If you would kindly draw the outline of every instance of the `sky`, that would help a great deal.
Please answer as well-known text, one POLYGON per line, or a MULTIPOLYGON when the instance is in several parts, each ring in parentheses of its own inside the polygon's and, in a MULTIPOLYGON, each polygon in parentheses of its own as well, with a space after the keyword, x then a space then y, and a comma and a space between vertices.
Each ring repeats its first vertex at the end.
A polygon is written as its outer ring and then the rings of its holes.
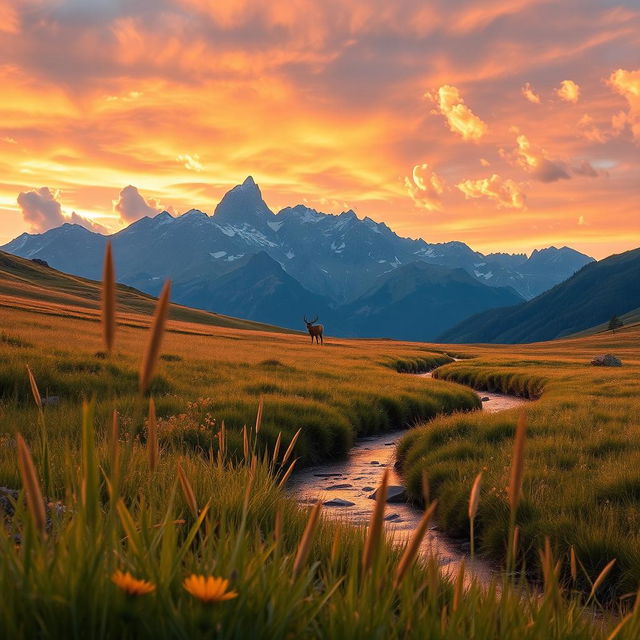
POLYGON ((597 258, 640 246, 640 5, 637 0, 553 0, 321 0, 1 0, 0 21, 0 244, 20 234, 74 222, 102 232, 114 232, 141 217, 166 209, 177 215, 195 207, 211 214, 224 192, 252 174, 272 210, 301 203, 330 214, 353 208, 359 216, 385 222, 397 233, 434 242, 460 240, 481 251, 528 252, 537 247, 570 245, 597 258))

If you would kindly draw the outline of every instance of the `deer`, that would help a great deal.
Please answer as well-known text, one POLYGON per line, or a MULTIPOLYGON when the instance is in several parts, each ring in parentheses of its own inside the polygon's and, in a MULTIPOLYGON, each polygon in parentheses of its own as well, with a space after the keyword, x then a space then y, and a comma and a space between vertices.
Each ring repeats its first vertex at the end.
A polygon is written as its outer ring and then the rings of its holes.
POLYGON ((314 339, 315 338, 317 344, 323 344, 323 333, 324 327, 320 324, 314 324, 318 319, 318 315, 311 321, 307 320, 306 315, 304 317, 304 321, 307 327, 307 329, 311 337, 311 341, 313 345, 314 339))

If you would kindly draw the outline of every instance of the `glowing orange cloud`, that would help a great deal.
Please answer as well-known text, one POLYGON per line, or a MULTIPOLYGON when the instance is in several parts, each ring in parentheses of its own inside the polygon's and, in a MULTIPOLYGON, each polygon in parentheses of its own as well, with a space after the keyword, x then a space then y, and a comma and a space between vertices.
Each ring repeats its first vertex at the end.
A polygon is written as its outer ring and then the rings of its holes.
POLYGON ((525 197, 519 185, 514 181, 510 179, 504 179, 494 173, 490 177, 481 179, 473 180, 468 179, 455 186, 469 199, 481 198, 485 197, 496 202, 499 207, 515 209, 523 209, 525 206, 525 197))
POLYGON ((609 79, 610 84, 617 92, 625 97, 629 104, 629 108, 628 112, 621 112, 613 116, 613 127, 618 132, 622 131, 626 125, 628 125, 635 140, 640 143, 640 69, 632 71, 619 69, 612 73, 609 79))
POLYGON ((540 104, 541 100, 540 96, 532 89, 531 85, 527 82, 522 88, 521 91, 524 97, 530 102, 536 104, 540 104))
POLYGON ((556 90, 556 94, 564 101, 573 103, 577 103, 580 97, 580 87, 574 81, 570 80, 562 80, 560 87, 556 90))
POLYGON ((464 102, 457 88, 449 85, 445 85, 439 88, 433 99, 437 104, 440 112, 446 119, 449 126, 450 130, 461 135, 464 140, 468 140, 477 141, 484 136, 487 130, 487 125, 475 114, 471 110, 464 102))
POLYGON ((438 211, 442 210, 442 203, 441 198, 445 188, 445 182, 439 175, 435 173, 427 163, 422 163, 414 167, 411 178, 406 177, 405 182, 408 192, 411 197, 417 205, 431 211, 438 211))

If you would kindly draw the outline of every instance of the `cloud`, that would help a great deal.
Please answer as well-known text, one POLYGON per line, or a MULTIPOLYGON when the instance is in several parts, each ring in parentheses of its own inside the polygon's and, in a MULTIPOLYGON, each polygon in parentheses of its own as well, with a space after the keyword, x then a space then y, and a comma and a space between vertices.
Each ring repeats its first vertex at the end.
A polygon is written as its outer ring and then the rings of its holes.
POLYGON ((438 90, 436 95, 428 95, 437 105, 440 113, 446 117, 450 130, 461 135, 464 140, 479 141, 486 132, 488 127, 482 119, 472 112, 470 108, 464 103, 459 91, 456 87, 449 85, 443 85, 438 90))
POLYGON ((444 192, 446 185, 444 179, 435 173, 427 163, 414 166, 411 178, 405 177, 405 185, 411 197, 416 205, 431 211, 438 211, 442 210, 442 206, 441 197, 444 192))
POLYGON ((158 202, 151 199, 146 201, 135 186, 129 185, 121 190, 118 200, 114 202, 114 211, 118 213, 124 222, 133 222, 145 216, 154 216, 160 211, 158 202))
POLYGON ((503 179, 498 174, 493 174, 488 178, 473 180, 467 179, 455 186, 464 194, 466 199, 484 198, 488 198, 495 201, 500 208, 507 208, 521 210, 526 207, 525 196, 520 187, 516 182, 510 179, 503 179))
POLYGON ((577 103, 579 99, 580 95, 580 87, 574 81, 570 80, 563 80, 560 87, 556 90, 556 94, 564 101, 573 103, 577 103))
POLYGON ((182 163, 186 169, 198 172, 202 171, 204 168, 203 164, 200 162, 200 158, 199 154, 182 154, 178 156, 177 160, 182 163))
MULTIPOLYGON (((511 157, 515 159, 515 163, 524 169, 539 181, 547 183, 571 178, 565 163, 560 161, 553 161, 547 158, 544 150, 533 147, 525 134, 521 134, 516 137, 517 147, 511 157)), ((503 152, 503 156, 510 157, 503 152)))
POLYGON ((631 131, 633 138, 640 143, 640 69, 634 70, 629 70, 619 69, 611 74, 608 81, 611 87, 618 93, 625 97, 629 105, 629 112, 622 112, 612 117, 612 126, 618 134, 628 126, 631 131))
POLYGON ((593 117, 588 114, 584 114, 577 123, 578 128, 581 134, 588 140, 601 143, 605 142, 610 138, 610 134, 600 128, 596 123, 593 117))
POLYGON ((31 191, 18 193, 17 201, 25 221, 29 226, 31 231, 35 233, 41 233, 60 226, 65 223, 77 224, 91 231, 99 233, 107 233, 107 229, 101 225, 79 215, 74 210, 70 215, 64 214, 60 201, 60 192, 51 190, 47 187, 43 187, 31 191))
POLYGON ((25 221, 30 227, 31 231, 35 233, 40 233, 59 226, 66 222, 65 218, 62 213, 60 202, 56 199, 60 196, 58 191, 53 192, 47 187, 42 187, 32 191, 19 193, 17 201, 25 221))
POLYGON ((586 177, 598 177, 602 174, 594 168, 589 162, 585 160, 579 164, 571 166, 571 172, 576 175, 586 177))
POLYGON ((532 103, 536 104, 540 104, 541 100, 540 96, 537 94, 535 92, 528 81, 521 89, 522 94, 526 99, 532 103))

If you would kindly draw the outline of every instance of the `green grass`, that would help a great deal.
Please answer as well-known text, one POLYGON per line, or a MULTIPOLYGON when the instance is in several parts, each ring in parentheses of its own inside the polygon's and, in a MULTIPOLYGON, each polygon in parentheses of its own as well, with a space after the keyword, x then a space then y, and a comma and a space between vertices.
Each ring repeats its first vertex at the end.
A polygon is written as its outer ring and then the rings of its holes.
MULTIPOLYGON (((614 334, 516 347, 467 347, 477 358, 441 367, 433 374, 440 379, 459 382, 480 389, 509 393, 539 399, 524 408, 528 427, 525 455, 524 499, 516 515, 521 532, 521 556, 531 577, 540 577, 538 550, 549 535, 561 559, 561 574, 566 578, 569 571, 569 550, 572 545, 584 569, 579 578, 579 587, 586 591, 601 569, 614 557, 617 562, 601 589, 601 597, 612 602, 640 585, 640 371, 637 347, 640 330, 629 328, 614 334), (620 356, 625 364, 620 368, 597 368, 588 364, 593 355, 610 351, 620 356)), ((483 470, 483 489, 476 524, 476 545, 485 556, 503 560, 509 527, 509 511, 506 497, 517 410, 501 414, 475 414, 439 418, 406 434, 397 451, 411 494, 419 499, 421 472, 428 471, 433 495, 440 499, 439 522, 453 536, 468 537, 469 525, 465 506, 474 477, 483 470)))
MULTIPOLYGON (((366 530, 321 519, 300 570, 293 570, 309 515, 279 486, 292 458, 283 463, 283 453, 295 430, 302 429, 293 455, 302 463, 343 455, 356 435, 409 425, 446 413, 426 427, 412 430, 401 451, 405 469, 423 470, 426 456, 441 456, 427 465, 433 493, 440 498, 439 516, 465 533, 467 474, 486 463, 487 482, 503 480, 513 433, 512 416, 488 418, 465 412, 480 405, 475 394, 456 384, 397 373, 423 371, 444 363, 440 376, 470 367, 491 369, 486 382, 533 392, 525 374, 528 370, 545 389, 532 415, 565 391, 565 371, 549 373, 539 365, 541 354, 502 362, 503 368, 481 358, 452 364, 442 348, 396 342, 331 340, 323 347, 310 347, 305 337, 192 324, 173 320, 167 327, 161 359, 150 389, 158 408, 159 462, 152 468, 152 425, 146 420, 147 400, 136 395, 137 369, 147 337, 148 318, 132 314, 120 317, 115 354, 104 358, 95 318, 0 307, 0 485, 18 489, 32 486, 19 471, 16 455, 17 433, 24 434, 35 463, 36 475, 50 503, 46 536, 38 535, 35 514, 26 500, 34 491, 25 489, 0 521, 0 638, 363 638, 518 639, 607 639, 619 620, 593 620, 594 597, 585 601, 579 596, 585 585, 549 574, 542 594, 500 576, 490 584, 469 583, 464 594, 441 576, 436 558, 414 565, 398 588, 392 582, 404 546, 380 545, 370 572, 361 567, 366 530), (206 606, 188 594, 181 584, 191 572, 228 578, 238 598, 206 606), (117 568, 154 583, 153 593, 127 597, 110 579, 117 568), (60 399, 39 413, 31 397, 25 365, 31 366, 43 395, 60 399), (253 426, 261 397, 265 410, 258 436, 253 426), (119 414, 118 440, 111 438, 112 411, 119 414), (226 447, 219 448, 222 419, 226 426, 226 447), (241 427, 249 424, 246 456, 241 427), (284 440, 277 457, 273 451, 279 433, 284 440), (197 504, 194 514, 188 486, 197 504)), ((627 455, 621 416, 602 407, 589 413, 608 428, 588 444, 595 461, 627 455)), ((483 492, 477 528, 485 554, 490 551, 489 525, 504 519, 505 503, 500 491, 491 499, 483 492)), ((536 524, 536 495, 547 501, 530 470, 518 522, 536 524)), ((603 501, 622 495, 635 501, 637 488, 632 479, 600 489, 603 501)), ((636 608, 615 637, 632 640, 640 634, 640 610, 636 608)), ((611 372, 591 372, 604 379, 594 387, 610 403, 611 372)), ((565 400, 563 432, 570 432, 577 402, 565 400)), ((542 423, 539 438, 558 438, 551 424, 542 423)), ((568 450, 558 467, 564 474, 575 465, 568 450)), ((458 356, 480 356, 482 348, 455 348, 458 356)), ((563 558, 561 541, 554 538, 554 560, 563 558)), ((634 394, 624 378, 618 393, 634 394)), ((567 370, 578 370, 578 362, 565 362, 567 370)), ((556 355, 546 353, 543 360, 554 363, 556 355)), ((529 463, 535 440, 526 449, 529 463)))
MULTIPOLYGON (((249 456, 235 463, 223 456, 211 461, 168 446, 162 452, 159 466, 151 472, 145 447, 122 436, 117 456, 112 442, 94 435, 90 406, 84 410, 82 460, 72 446, 62 450, 65 470, 64 510, 51 511, 45 538, 38 534, 29 510, 19 498, 0 538, 1 575, 0 628, 4 637, 19 638, 308 638, 403 638, 407 637, 500 639, 604 638, 613 624, 593 625, 586 610, 574 598, 558 598, 560 584, 551 579, 546 595, 529 594, 524 584, 515 589, 505 582, 482 586, 472 582, 462 598, 457 587, 442 578, 435 558, 413 567, 397 589, 392 582, 402 549, 384 545, 378 548, 371 571, 363 571, 361 564, 365 531, 322 519, 313 534, 308 558, 297 572, 293 568, 308 516, 278 487, 281 465, 249 456), (225 602, 203 604, 186 592, 181 583, 192 573, 227 578, 238 597, 225 602), (155 590, 147 595, 126 596, 110 579, 117 569, 153 583, 155 590), (176 477, 178 459, 192 489, 199 514, 196 518, 176 477)), ((619 638, 634 638, 640 629, 640 616, 636 612, 625 624, 619 638)))

